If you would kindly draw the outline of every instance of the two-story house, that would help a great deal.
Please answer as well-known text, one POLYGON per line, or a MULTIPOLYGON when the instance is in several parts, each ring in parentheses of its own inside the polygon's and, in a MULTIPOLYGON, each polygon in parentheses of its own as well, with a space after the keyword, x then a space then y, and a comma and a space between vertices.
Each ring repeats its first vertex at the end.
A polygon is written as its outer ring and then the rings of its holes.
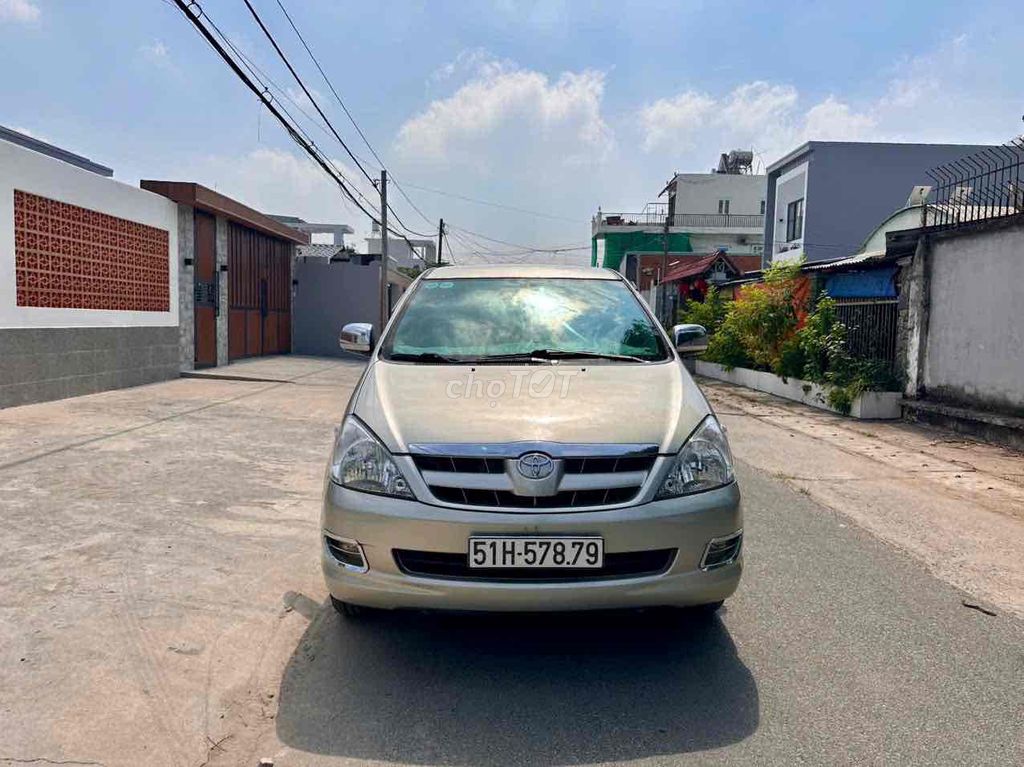
POLYGON ((751 152, 735 151, 721 156, 718 167, 707 173, 676 173, 660 192, 657 201, 647 203, 638 213, 599 211, 592 221, 592 264, 617 269, 636 281, 636 271, 644 256, 706 256, 721 250, 745 263, 745 257, 757 257, 749 268, 759 268, 763 234, 765 176, 751 173, 751 152))
POLYGON ((739 271, 758 270, 761 265, 765 205, 765 176, 752 173, 753 152, 739 150, 722 155, 717 167, 706 173, 676 173, 660 192, 657 201, 649 202, 637 213, 599 211, 592 221, 592 265, 617 269, 643 291, 659 315, 671 316, 675 294, 659 289, 669 271, 718 253, 725 253, 739 271))
POLYGON ((982 149, 973 145, 872 143, 809 141, 767 167, 766 209, 771 213, 765 217, 763 234, 765 266, 777 259, 796 259, 802 257, 811 262, 840 258, 858 252, 865 239, 884 218, 902 206, 914 186, 929 184, 928 170, 982 149))

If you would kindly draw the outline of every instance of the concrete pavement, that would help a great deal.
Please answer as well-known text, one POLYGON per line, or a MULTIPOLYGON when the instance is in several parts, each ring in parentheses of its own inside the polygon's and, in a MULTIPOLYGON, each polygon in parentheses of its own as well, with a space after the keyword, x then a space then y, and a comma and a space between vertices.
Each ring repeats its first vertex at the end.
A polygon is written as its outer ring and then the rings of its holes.
MULTIPOLYGON (((765 463, 773 452, 815 456, 827 449, 803 436, 779 436, 771 419, 746 416, 711 391, 734 440, 747 515, 747 569, 743 586, 718 619, 700 624, 632 614, 498 618, 385 615, 356 625, 341 622, 327 605, 317 563, 320 482, 334 426, 362 369, 357 362, 281 358, 241 369, 250 380, 189 379, 0 411, 0 506, 5 527, 0 592, 0 765, 42 760, 113 765, 255 765, 264 755, 285 766, 381 763, 474 765, 630 763, 843 764, 1010 764, 1024 761, 1024 624, 997 605, 995 617, 962 607, 961 600, 990 601, 949 586, 950 576, 861 520, 816 501, 813 479, 790 471, 785 479, 765 463)), ((939 483, 912 485, 930 504, 947 504, 939 483)), ((821 483, 838 495, 850 451, 821 483)), ((1017 457, 1004 455, 1006 477, 1024 473, 1017 457)), ((1016 546, 1020 528, 1010 526, 1003 533, 1016 546)))

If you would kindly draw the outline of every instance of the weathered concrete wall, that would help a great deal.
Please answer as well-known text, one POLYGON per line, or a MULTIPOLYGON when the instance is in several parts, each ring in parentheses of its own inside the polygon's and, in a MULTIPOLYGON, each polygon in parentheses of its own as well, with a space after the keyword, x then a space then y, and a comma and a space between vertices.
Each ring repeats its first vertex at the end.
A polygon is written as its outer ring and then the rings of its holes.
POLYGON ((0 408, 58 399, 174 378, 179 375, 179 356, 178 327, 37 328, 0 329, 0 408))
POLYGON ((922 371, 924 388, 928 398, 1020 415, 1024 413, 1024 324, 1020 320, 1019 304, 1021 299, 1019 274, 1024 252, 1024 222, 1010 225, 994 226, 969 233, 957 233, 934 239, 928 258, 928 314, 922 371))

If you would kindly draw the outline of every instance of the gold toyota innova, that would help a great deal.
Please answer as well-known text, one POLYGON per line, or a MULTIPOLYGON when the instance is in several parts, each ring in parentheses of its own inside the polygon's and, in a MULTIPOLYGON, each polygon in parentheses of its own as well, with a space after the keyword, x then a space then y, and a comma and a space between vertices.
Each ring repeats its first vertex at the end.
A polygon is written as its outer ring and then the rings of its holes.
POLYGON ((678 326, 672 343, 636 292, 617 272, 603 269, 510 265, 436 268, 425 272, 407 289, 379 341, 368 324, 346 324, 339 341, 344 349, 371 353, 339 428, 327 472, 322 515, 322 568, 335 608, 350 617, 366 607, 514 611, 542 611, 664 606, 716 608, 736 590, 741 573, 742 515, 729 446, 720 424, 679 356, 707 346, 701 326, 678 326))

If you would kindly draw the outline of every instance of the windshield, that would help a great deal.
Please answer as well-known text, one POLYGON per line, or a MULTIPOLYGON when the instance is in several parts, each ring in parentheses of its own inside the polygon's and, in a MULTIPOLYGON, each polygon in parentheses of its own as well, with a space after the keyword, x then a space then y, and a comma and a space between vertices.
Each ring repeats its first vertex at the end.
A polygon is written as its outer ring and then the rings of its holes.
POLYGON ((463 360, 501 355, 528 355, 541 350, 573 353, 635 357, 645 361, 664 360, 667 356, 662 340, 634 294, 619 280, 536 278, 464 278, 448 280, 423 280, 409 300, 381 348, 384 359, 422 356, 463 360))

